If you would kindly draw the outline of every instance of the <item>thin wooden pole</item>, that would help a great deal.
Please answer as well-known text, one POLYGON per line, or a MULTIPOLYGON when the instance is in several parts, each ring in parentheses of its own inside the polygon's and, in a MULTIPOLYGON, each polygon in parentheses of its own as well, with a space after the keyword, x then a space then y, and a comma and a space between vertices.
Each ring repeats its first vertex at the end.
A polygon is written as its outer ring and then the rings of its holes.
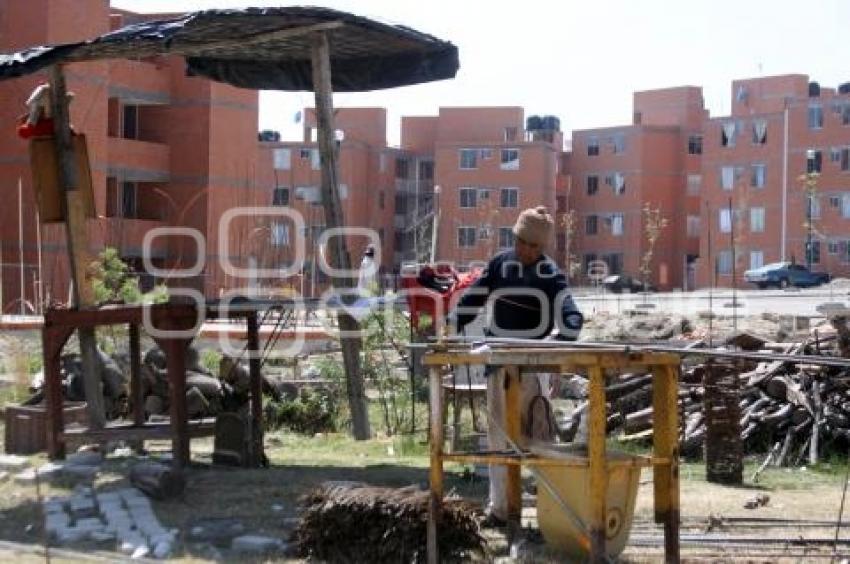
POLYGON ((444 440, 442 420, 443 400, 443 394, 440 370, 433 366, 429 371, 430 421, 430 487, 429 508, 427 528, 427 560, 429 564, 437 564, 440 560, 438 541, 439 526, 441 515, 443 495, 443 444, 444 440))
MULTIPOLYGON (((511 444, 516 445, 522 445, 521 428, 521 412, 522 408, 520 371, 518 366, 509 366, 504 368, 505 419, 504 423, 506 433, 511 444)), ((506 479, 505 481, 508 525, 518 532, 521 519, 522 495, 521 470, 519 466, 509 466, 506 470, 506 479)))
MULTIPOLYGON (((321 161, 321 195, 325 217, 325 225, 329 228, 344 227, 344 219, 338 189, 337 156, 333 112, 330 54, 330 47, 327 32, 318 32, 313 35, 312 56, 312 66, 319 148, 321 161)), ((362 346, 359 323, 345 311, 340 311, 338 317, 340 330, 343 334, 341 345, 346 375, 347 391, 352 419, 354 439, 363 440, 370 438, 370 431, 365 390, 360 368, 360 353, 362 346)), ((329 241, 330 255, 333 268, 351 271, 351 262, 344 236, 335 236, 329 241)), ((332 283, 335 288, 352 288, 357 284, 352 276, 332 277, 332 283)))
MULTIPOLYGON (((87 271, 91 260, 88 253, 85 206, 73 147, 65 78, 60 65, 53 65, 50 69, 50 79, 57 159, 59 166, 59 177, 65 196, 62 202, 66 229, 66 241, 70 265, 74 306, 78 308, 95 307, 93 289, 87 271)), ((78 333, 83 371, 84 386, 90 428, 101 429, 105 424, 105 414, 100 383, 101 379, 96 347, 94 327, 79 327, 78 333)))
POLYGON ((607 495, 606 434, 605 379, 603 369, 598 366, 593 366, 588 369, 589 379, 588 457, 589 471, 590 505, 589 533, 591 545, 590 562, 606 562, 606 503, 607 495))
POLYGON ((249 357, 251 418, 252 448, 253 466, 260 466, 264 460, 262 418, 262 381, 259 339, 259 325, 256 311, 251 311, 247 317, 247 333, 249 357))

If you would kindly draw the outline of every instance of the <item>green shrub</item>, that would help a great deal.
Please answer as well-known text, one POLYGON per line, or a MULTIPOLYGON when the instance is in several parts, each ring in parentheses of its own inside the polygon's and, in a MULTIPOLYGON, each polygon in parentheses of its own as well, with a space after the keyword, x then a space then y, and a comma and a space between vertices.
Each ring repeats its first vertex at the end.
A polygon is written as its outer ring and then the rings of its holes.
POLYGON ((327 389, 304 386, 300 390, 298 397, 291 401, 267 402, 265 409, 265 418, 268 429, 274 429, 283 427, 295 432, 310 435, 321 432, 333 432, 337 430, 336 424, 339 413, 339 403, 335 393, 327 389))

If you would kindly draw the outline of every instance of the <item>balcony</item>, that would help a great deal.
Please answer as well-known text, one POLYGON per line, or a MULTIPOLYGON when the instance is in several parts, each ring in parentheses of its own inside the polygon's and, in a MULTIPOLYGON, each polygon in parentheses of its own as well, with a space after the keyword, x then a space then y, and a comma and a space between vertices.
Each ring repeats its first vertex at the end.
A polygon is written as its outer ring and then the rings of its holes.
MULTIPOLYGON (((115 217, 101 219, 104 231, 104 244, 118 249, 122 257, 141 257, 143 250, 143 242, 145 234, 153 228, 166 226, 164 222, 156 220, 140 219, 130 219, 115 217)), ((158 259, 167 256, 168 238, 162 237, 157 237, 152 242, 150 253, 152 258, 158 259)))
POLYGON ((170 147, 164 144, 117 137, 109 137, 108 160, 107 175, 134 182, 168 182, 170 177, 170 147))

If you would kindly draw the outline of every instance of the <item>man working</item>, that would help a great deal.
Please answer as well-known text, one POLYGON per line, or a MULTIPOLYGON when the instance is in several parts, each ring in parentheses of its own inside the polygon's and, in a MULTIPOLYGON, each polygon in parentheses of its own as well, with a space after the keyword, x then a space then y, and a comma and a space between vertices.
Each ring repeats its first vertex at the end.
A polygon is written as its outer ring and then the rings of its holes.
MULTIPOLYGON (((583 317, 570 296, 566 279, 552 259, 543 254, 544 247, 551 241, 554 226, 552 217, 543 206, 521 212, 512 230, 515 236, 514 249, 499 253, 491 259, 481 277, 464 293, 452 317, 458 332, 475 319, 484 305, 492 299, 492 315, 486 330, 487 336, 532 339, 548 338, 557 327, 557 339, 576 340, 583 323, 583 317)), ((509 447, 504 432, 505 425, 503 376, 493 372, 488 379, 487 401, 489 413, 488 424, 488 441, 490 449, 501 450, 509 447)), ((548 397, 549 374, 523 376, 521 385, 522 425, 524 438, 532 438, 530 430, 540 423, 531 420, 532 405, 538 396, 548 397)), ((490 515, 497 521, 507 520, 507 501, 505 495, 505 468, 501 466, 490 466, 490 515)))

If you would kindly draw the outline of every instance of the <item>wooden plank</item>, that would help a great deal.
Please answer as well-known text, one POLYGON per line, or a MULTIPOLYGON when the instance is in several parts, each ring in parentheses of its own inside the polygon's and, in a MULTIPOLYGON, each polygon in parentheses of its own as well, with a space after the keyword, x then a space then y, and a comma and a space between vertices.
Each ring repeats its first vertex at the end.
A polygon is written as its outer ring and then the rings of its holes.
MULTIPOLYGON (((63 436, 69 440, 78 439, 89 439, 99 441, 111 441, 122 440, 129 441, 152 440, 166 440, 172 437, 171 421, 149 422, 140 426, 130 423, 111 424, 101 429, 77 428, 70 428, 64 431, 63 436)), ((187 424, 186 436, 192 438, 211 436, 214 434, 215 424, 215 418, 206 418, 201 420, 192 421, 187 424)))
MULTIPOLYGON (((520 372, 517 366, 509 366, 504 368, 505 419, 504 424, 505 431, 511 444, 516 445, 522 445, 521 414, 522 406, 520 372)), ((514 525, 519 530, 522 506, 521 470, 519 466, 509 466, 506 470, 506 481, 505 479, 508 523, 514 525)))
POLYGON ((430 564, 436 564, 440 562, 438 538, 443 496, 443 454, 444 432, 442 423, 443 399, 440 369, 435 367, 429 370, 430 422, 430 468, 429 472, 430 490, 427 530, 427 559, 430 564))
POLYGON ((594 366, 589 369, 589 381, 588 396, 589 400, 588 445, 590 501, 589 535, 591 544, 590 562, 607 562, 606 553, 606 502, 607 496, 606 437, 605 376, 601 366, 594 366))
POLYGON ((669 464, 655 466, 653 474, 654 486, 655 520, 664 525, 665 551, 665 562, 679 562, 679 491, 678 442, 678 371, 671 367, 656 367, 653 371, 653 392, 654 426, 653 442, 654 456, 669 459, 669 464))

